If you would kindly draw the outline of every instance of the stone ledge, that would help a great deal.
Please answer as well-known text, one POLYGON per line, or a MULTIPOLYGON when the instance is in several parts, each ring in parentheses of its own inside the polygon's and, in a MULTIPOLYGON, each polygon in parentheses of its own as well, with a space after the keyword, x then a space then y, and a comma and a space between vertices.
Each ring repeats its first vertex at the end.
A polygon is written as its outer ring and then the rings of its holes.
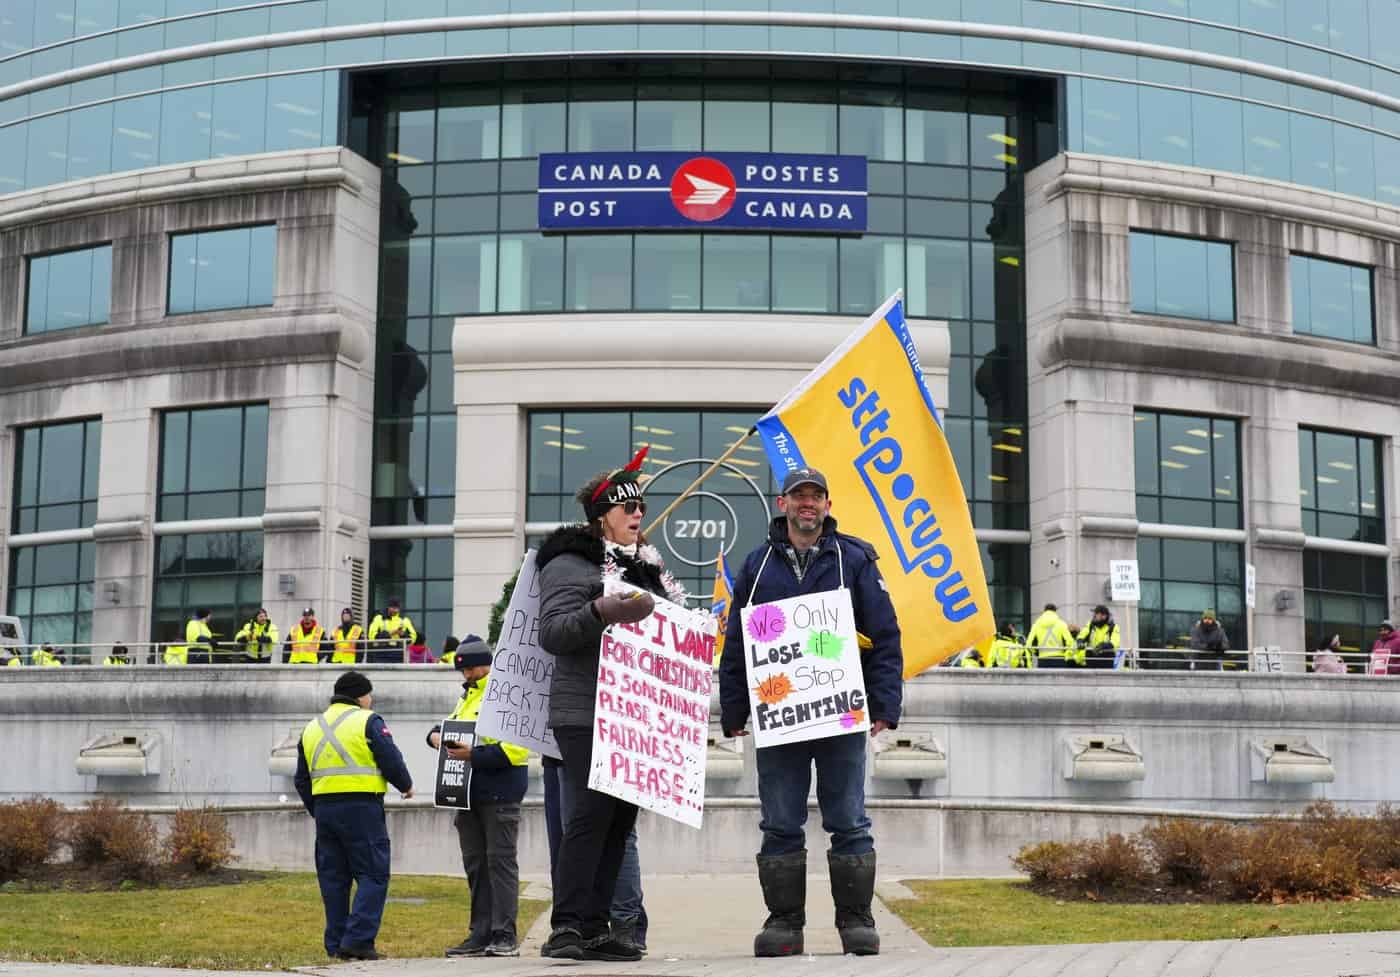
POLYGON ((1115 319, 1092 319, 1071 315, 1045 325, 1033 339, 1035 360, 1046 373, 1060 366, 1118 367, 1146 373, 1163 373, 1325 392, 1332 395, 1352 395, 1389 403, 1396 401, 1394 378, 1400 367, 1400 357, 1375 347, 1295 336, 1284 337, 1243 331, 1236 327, 1207 327, 1156 320, 1150 323, 1115 319), (1211 356, 1200 355, 1203 348, 1210 348, 1211 356))

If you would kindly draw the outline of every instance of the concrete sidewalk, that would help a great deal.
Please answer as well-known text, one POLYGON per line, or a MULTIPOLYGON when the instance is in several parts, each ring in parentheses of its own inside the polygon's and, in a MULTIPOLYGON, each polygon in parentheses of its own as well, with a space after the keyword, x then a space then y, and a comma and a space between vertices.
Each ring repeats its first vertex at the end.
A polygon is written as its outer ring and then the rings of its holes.
MULTIPOLYGON (((465 973, 495 977, 590 977, 747 977, 760 972, 768 977, 904 977, 1223 977, 1400 977, 1400 932, 1201 942, 1153 942, 959 949, 931 949, 881 904, 874 907, 884 946, 881 956, 858 960, 840 955, 826 878, 809 878, 807 953, 797 958, 757 961, 751 956, 752 937, 765 915, 757 882, 752 876, 647 877, 644 884, 651 923, 648 957, 636 964, 574 963, 541 959, 538 947, 548 933, 547 916, 541 918, 526 937, 520 958, 453 960, 442 958, 309 967, 298 972, 329 977, 458 977, 465 973)), ((0 977, 253 977, 246 973, 0 962, 0 977)), ((548 896, 537 882, 528 896, 548 896)), ((897 897, 898 883, 881 891, 897 897)))

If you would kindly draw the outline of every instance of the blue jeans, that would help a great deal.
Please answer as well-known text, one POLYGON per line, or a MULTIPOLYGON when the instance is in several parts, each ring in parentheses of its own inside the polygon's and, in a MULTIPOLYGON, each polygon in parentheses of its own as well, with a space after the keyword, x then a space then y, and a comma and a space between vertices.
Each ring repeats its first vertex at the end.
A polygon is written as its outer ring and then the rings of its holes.
MULTIPOLYGON (((609 914, 614 922, 629 922, 635 920, 637 938, 645 944, 649 922, 644 904, 636 828, 628 836, 609 914)), ((552 877, 558 861, 558 853, 563 831, 563 823, 567 819, 572 799, 560 766, 553 761, 543 763, 544 804, 552 877)))
POLYGON ((871 824, 864 807, 864 781, 867 734, 854 733, 828 738, 762 748, 757 751, 758 788, 761 807, 760 827, 763 837, 760 855, 781 855, 804 851, 809 792, 813 763, 816 768, 818 800, 824 829, 831 834, 831 853, 839 855, 862 855, 874 851, 871 824))
POLYGON ((316 800, 314 814, 316 826, 315 863, 326 919, 324 943, 327 954, 334 957, 342 948, 372 948, 380 927, 390 879, 390 840, 387 832, 382 801, 376 795, 350 796, 329 800, 324 796, 316 800), (351 901, 351 881, 355 884, 353 907, 351 901))

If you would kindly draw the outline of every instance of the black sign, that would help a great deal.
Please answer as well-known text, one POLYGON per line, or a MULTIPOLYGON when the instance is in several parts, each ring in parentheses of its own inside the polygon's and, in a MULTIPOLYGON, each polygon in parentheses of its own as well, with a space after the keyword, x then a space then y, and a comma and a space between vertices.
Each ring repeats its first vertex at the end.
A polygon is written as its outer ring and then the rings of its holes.
POLYGON ((470 788, 472 769, 471 760, 454 759, 448 755, 448 747, 458 745, 475 746, 475 721, 445 719, 442 724, 435 782, 434 806, 458 809, 470 809, 470 788))

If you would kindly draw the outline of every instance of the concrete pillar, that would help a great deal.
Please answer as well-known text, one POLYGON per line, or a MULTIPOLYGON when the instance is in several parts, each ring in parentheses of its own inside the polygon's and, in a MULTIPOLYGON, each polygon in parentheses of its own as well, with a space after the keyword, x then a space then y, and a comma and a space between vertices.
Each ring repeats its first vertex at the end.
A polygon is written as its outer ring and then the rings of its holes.
POLYGON ((503 584, 518 568, 524 546, 525 501, 527 492, 527 423, 525 413, 517 404, 475 404, 458 406, 457 469, 454 538, 454 594, 453 625, 455 634, 475 633, 485 636, 491 607, 500 597, 503 584))

